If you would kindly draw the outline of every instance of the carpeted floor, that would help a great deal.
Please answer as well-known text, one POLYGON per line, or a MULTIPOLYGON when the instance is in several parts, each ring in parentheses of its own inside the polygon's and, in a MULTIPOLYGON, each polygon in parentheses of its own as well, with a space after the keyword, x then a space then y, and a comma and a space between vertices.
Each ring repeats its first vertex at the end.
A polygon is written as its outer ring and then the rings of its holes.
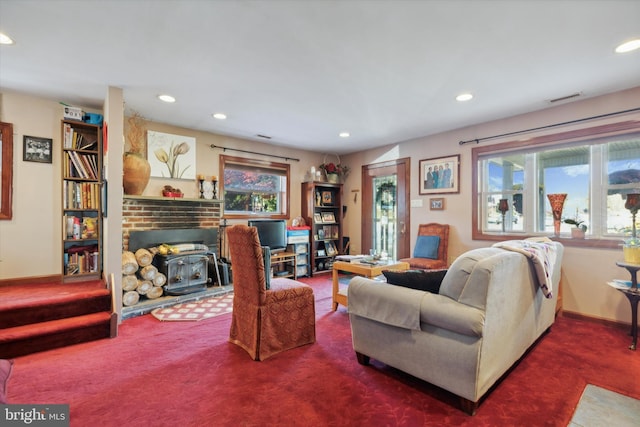
POLYGON ((569 318, 559 318, 553 328, 517 366, 487 396, 473 418, 458 409, 456 396, 375 361, 368 367, 359 365, 353 352, 347 310, 342 306, 335 312, 331 310, 331 283, 329 275, 317 278, 301 280, 312 285, 316 296, 316 343, 281 353, 263 362, 255 362, 240 348, 228 342, 231 316, 220 316, 201 322, 160 322, 149 314, 124 321, 117 337, 16 358, 8 392, 9 403, 70 404, 71 426, 200 426, 204 425, 235 426, 444 426, 534 426, 567 427, 586 385, 591 384, 640 399, 640 383, 637 378, 640 367, 640 353, 628 350, 628 331, 569 318))
POLYGON ((588 384, 585 388, 575 413, 568 427, 634 427, 640 425, 640 400, 635 399, 594 385, 588 384))

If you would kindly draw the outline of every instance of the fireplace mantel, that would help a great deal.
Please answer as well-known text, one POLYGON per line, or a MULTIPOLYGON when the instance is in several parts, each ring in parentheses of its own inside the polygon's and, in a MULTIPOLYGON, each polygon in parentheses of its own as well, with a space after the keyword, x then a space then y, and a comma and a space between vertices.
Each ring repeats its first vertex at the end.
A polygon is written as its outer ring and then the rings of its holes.
POLYGON ((223 200, 219 199, 188 198, 165 197, 163 196, 152 196, 130 195, 125 195, 122 197, 126 200, 153 201, 164 201, 192 203, 206 203, 219 204, 223 202, 223 200))

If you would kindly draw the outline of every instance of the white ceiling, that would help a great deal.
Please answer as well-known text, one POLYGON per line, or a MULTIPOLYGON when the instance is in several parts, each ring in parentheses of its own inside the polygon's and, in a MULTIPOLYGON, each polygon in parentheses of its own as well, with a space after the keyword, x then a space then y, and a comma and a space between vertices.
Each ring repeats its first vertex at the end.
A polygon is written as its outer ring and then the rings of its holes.
POLYGON ((510 1, 434 0, 305 1, 283 0, 244 1, 166 0, 56 1, 0 0, 0 30, 15 39, 14 46, 0 46, 0 88, 25 92, 86 108, 101 109, 108 85, 123 88, 127 112, 138 111, 147 119, 189 128, 262 141, 258 134, 270 136, 273 144, 343 154, 550 107, 548 100, 580 92, 587 98, 640 85, 640 51, 616 55, 612 49, 623 41, 640 37, 640 0, 514 0, 510 1), (466 103, 455 102, 454 97, 465 90, 474 93, 474 99, 466 103), (164 92, 178 98, 174 104, 161 103, 156 97, 164 92), (211 118, 213 112, 227 113, 226 122, 211 118), (351 132, 350 139, 338 138, 341 131, 351 132))

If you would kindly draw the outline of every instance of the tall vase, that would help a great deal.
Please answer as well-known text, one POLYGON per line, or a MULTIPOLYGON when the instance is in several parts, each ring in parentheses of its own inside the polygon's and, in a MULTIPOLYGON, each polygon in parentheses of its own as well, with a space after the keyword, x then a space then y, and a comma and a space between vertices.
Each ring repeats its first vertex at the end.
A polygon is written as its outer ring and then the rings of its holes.
POLYGON ((142 194, 148 183, 150 178, 150 164, 142 155, 135 153, 125 153, 123 160, 123 186, 124 194, 129 195, 142 195, 142 194))
POLYGON ((547 194, 550 203, 553 216, 554 230, 554 235, 558 238, 560 234, 561 220, 562 215, 563 207, 567 194, 565 193, 559 193, 555 194, 547 194))

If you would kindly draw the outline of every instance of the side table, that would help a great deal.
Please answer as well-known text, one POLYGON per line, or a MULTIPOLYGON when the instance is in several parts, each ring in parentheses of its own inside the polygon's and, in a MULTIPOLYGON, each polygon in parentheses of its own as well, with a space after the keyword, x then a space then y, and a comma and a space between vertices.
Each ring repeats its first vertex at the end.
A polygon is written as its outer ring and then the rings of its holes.
POLYGON ((635 350, 637 346, 638 326, 637 322, 638 318, 638 304, 640 300, 640 289, 638 288, 637 275, 638 270, 640 270, 640 264, 634 264, 623 262, 616 262, 617 266, 622 267, 628 270, 631 276, 631 286, 628 288, 616 288, 626 296, 630 302, 632 315, 631 328, 632 342, 628 349, 635 350))

